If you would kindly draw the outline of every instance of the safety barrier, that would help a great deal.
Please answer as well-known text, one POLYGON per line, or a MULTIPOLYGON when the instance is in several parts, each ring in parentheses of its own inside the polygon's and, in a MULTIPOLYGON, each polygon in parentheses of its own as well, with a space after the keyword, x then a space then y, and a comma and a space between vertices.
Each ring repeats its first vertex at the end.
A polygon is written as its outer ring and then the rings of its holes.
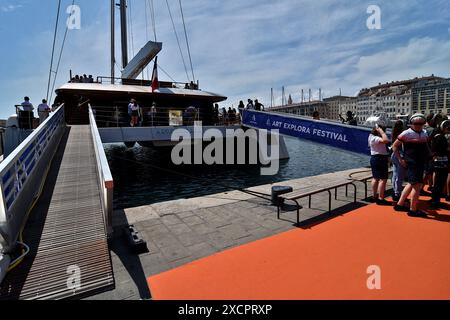
POLYGON ((108 236, 111 236, 113 231, 112 228, 113 199, 113 193, 114 183, 113 179, 106 156, 100 136, 97 126, 94 114, 91 106, 89 104, 89 113, 90 125, 94 146, 99 180, 99 184, 102 198, 102 204, 104 215, 104 220, 107 231, 108 236))
POLYGON ((63 135, 65 126, 64 104, 59 109, 52 114, 0 164, 0 248, 3 252, 7 252, 14 247, 31 206, 39 194, 39 187, 44 183, 46 176, 45 172, 47 172, 63 135))

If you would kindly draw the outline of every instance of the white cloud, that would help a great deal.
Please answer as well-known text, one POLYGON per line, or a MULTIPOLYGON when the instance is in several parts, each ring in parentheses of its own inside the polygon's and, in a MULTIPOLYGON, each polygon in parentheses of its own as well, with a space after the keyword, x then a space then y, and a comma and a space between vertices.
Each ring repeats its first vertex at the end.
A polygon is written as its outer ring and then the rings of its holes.
POLYGON ((20 5, 15 5, 10 4, 6 5, 2 5, 0 10, 1 11, 5 13, 12 12, 18 9, 23 7, 23 6, 19 4, 20 5))
MULTIPOLYGON (((318 89, 322 87, 324 96, 336 95, 342 87, 343 94, 354 95, 360 88, 383 82, 434 73, 443 76, 450 76, 449 50, 450 42, 442 34, 447 35, 447 23, 450 13, 444 2, 427 5, 428 11, 423 11, 421 1, 406 3, 379 1, 383 14, 383 30, 371 32, 366 28, 367 2, 356 2, 351 5, 330 0, 316 1, 299 1, 295 0, 263 1, 256 0, 240 1, 198 0, 183 2, 196 76, 200 81, 202 89, 230 96, 225 105, 237 104, 239 100, 259 97, 266 105, 270 104, 270 87, 274 88, 279 102, 282 86, 286 86, 286 95, 292 94, 295 101, 300 99, 301 89, 312 89, 314 97, 318 97, 318 89), (431 10, 439 10, 437 17, 431 10), (440 30, 440 37, 435 30, 440 30)), ((76 73, 89 73, 94 75, 109 75, 109 26, 107 1, 98 10, 98 17, 91 21, 83 20, 82 29, 70 31, 57 85, 67 81, 69 68, 76 73)), ((159 57, 159 63, 174 79, 181 81, 187 80, 164 1, 155 1, 157 8, 157 26, 158 40, 164 42, 164 48, 159 57)), ((146 39, 144 6, 141 1, 133 1, 133 33, 135 51, 145 44, 146 39)), ((41 53, 40 57, 34 57, 31 73, 43 75, 40 87, 46 87, 45 73, 48 75, 48 57, 41 53)), ((184 36, 177 1, 170 0, 178 32, 185 52, 184 36)), ((30 47, 43 47, 42 43, 48 44, 51 35, 42 33, 29 40, 30 47)), ((120 46, 117 42, 117 64, 120 65, 120 46)), ((160 78, 166 79, 161 71, 160 78)), ((147 32, 152 38, 152 30, 147 32)))

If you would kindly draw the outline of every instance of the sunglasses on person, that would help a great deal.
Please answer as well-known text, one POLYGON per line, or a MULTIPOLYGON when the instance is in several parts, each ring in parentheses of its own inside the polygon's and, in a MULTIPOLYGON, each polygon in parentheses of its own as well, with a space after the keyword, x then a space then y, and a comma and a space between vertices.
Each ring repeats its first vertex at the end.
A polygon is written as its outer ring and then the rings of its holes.
POLYGON ((415 122, 417 123, 413 123, 412 125, 423 126, 425 125, 425 122, 415 122))

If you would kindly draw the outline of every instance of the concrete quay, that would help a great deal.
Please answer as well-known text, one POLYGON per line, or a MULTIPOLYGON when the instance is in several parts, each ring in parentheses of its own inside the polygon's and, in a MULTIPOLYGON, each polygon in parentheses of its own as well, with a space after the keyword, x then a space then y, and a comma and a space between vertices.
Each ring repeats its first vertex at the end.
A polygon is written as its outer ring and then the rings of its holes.
MULTIPOLYGON (((115 211, 114 216, 115 235, 111 242, 110 247, 117 289, 88 298, 95 300, 111 299, 116 300, 128 300, 151 299, 151 293, 148 288, 147 278, 231 248, 246 244, 290 230, 295 228, 296 216, 295 210, 284 211, 280 220, 277 219, 277 208, 271 205, 270 201, 239 191, 232 191, 223 193, 196 198, 176 200, 152 205, 115 211), (149 252, 141 255, 132 254, 122 231, 129 225, 134 225, 148 245, 149 252)), ((301 211, 301 228, 308 228, 314 225, 339 216, 367 204, 364 199, 364 183, 356 182, 358 203, 353 204, 353 191, 350 187, 348 197, 345 196, 345 188, 339 189, 338 200, 333 199, 333 211, 328 213, 328 193, 326 192, 312 196, 312 209, 308 209, 308 197, 299 202, 305 207, 301 211)), ((306 189, 330 180, 349 179, 349 175, 356 172, 365 172, 352 177, 365 176, 371 171, 366 167, 349 170, 255 187, 248 190, 267 194, 270 200, 271 187, 277 185, 291 186, 296 190, 306 189)))

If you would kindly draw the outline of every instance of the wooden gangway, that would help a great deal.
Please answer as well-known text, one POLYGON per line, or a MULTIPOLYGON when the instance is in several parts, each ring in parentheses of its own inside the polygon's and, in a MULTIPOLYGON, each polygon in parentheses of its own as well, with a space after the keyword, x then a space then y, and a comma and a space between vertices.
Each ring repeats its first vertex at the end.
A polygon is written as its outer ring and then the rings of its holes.
POLYGON ((30 213, 23 234, 23 242, 30 246, 30 251, 21 264, 7 274, 0 286, 0 300, 23 299, 58 299, 77 298, 114 288, 114 280, 108 244, 108 228, 104 209, 102 187, 99 183, 99 167, 91 125, 76 125, 63 128, 62 135, 46 177, 39 199, 30 213))

